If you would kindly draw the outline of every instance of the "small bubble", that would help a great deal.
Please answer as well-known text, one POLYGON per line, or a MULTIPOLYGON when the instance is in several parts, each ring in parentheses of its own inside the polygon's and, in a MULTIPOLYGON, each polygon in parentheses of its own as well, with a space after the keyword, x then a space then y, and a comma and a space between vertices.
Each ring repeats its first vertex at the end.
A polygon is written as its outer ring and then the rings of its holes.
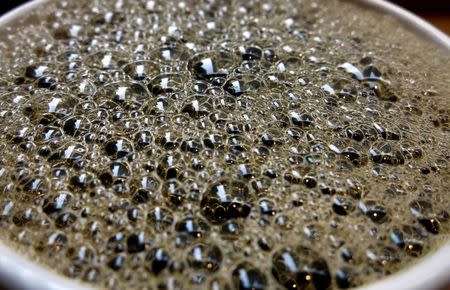
POLYGON ((129 253, 136 253, 141 252, 145 250, 145 236, 144 232, 139 232, 141 233, 130 235, 127 240, 127 249, 129 253))
POLYGON ((164 249, 160 248, 153 248, 146 257, 147 269, 153 273, 153 274, 158 275, 166 269, 171 259, 169 255, 164 249))
POLYGON ((190 249, 188 253, 187 261, 190 266, 196 269, 202 270, 210 272, 214 272, 217 271, 221 264, 222 258, 222 254, 220 250, 217 246, 213 245, 197 244, 190 249))
POLYGON ((327 263, 317 253, 306 247, 298 246, 294 249, 288 248, 283 248, 275 252, 272 257, 272 273, 276 280, 287 289, 307 289, 312 286, 316 289, 327 289, 331 283, 331 279, 327 263))
POLYGON ((208 218, 211 222, 220 223, 229 219, 248 216, 252 207, 251 201, 252 199, 246 185, 239 182, 230 182, 224 181, 213 185, 206 191, 202 198, 201 205, 203 215, 208 218))
POLYGON ((362 201, 359 203, 359 207, 360 211, 368 217, 374 222, 379 224, 384 223, 388 219, 387 212, 384 206, 380 205, 376 201, 372 200, 365 200, 367 201, 362 201))
POLYGON ((257 290, 261 290, 267 288, 267 284, 265 275, 258 269, 251 264, 247 262, 242 263, 237 265, 232 272, 232 277, 234 286, 238 289, 247 290, 253 289, 257 290))

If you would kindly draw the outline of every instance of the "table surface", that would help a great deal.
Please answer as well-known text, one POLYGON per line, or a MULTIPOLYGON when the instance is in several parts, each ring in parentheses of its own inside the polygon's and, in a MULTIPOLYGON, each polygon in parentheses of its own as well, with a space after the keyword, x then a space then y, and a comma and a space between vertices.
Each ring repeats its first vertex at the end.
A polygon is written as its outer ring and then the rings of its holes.
POLYGON ((419 15, 426 20, 444 32, 448 35, 450 35, 450 12, 446 13, 440 13, 442 14, 436 13, 420 13, 419 15))

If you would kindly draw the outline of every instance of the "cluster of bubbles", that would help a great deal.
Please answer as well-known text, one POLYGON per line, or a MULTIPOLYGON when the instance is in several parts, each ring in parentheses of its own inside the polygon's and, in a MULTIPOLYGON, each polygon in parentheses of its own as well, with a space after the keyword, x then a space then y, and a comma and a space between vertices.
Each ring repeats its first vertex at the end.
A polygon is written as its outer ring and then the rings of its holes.
MULTIPOLYGON (((402 46, 402 34, 411 37, 406 31, 392 32, 398 39, 377 38, 375 25, 378 15, 347 3, 280 0, 266 1, 210 0, 162 1, 82 0, 53 2, 34 10, 28 18, 5 30, 0 69, 0 230, 5 241, 23 250, 34 258, 69 277, 111 289, 325 289, 354 287, 391 274, 438 246, 442 234, 448 234, 448 176, 449 108, 445 72, 430 63, 422 69, 424 61, 402 46), (424 81, 434 75, 432 84, 424 81)), ((433 58, 448 68, 448 55, 433 58)))

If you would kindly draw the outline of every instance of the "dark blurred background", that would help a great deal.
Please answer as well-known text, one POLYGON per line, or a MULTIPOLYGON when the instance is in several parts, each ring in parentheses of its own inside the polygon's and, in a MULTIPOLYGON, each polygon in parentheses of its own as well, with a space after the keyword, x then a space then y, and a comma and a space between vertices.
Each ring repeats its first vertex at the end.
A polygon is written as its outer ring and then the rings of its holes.
MULTIPOLYGON (((450 35, 450 0, 390 0, 393 2, 410 10, 419 15, 427 20, 432 23, 443 31, 450 35)), ((0 0, 0 14, 2 14, 13 8, 22 4, 30 1, 24 0, 0 0)))
POLYGON ((30 1, 24 0, 0 0, 0 14, 3 14, 8 11, 14 8, 15 7, 19 6, 24 3, 28 2, 30 1))
POLYGON ((396 3, 401 6, 419 15, 443 31, 450 35, 450 0, 392 0, 390 1, 396 3))

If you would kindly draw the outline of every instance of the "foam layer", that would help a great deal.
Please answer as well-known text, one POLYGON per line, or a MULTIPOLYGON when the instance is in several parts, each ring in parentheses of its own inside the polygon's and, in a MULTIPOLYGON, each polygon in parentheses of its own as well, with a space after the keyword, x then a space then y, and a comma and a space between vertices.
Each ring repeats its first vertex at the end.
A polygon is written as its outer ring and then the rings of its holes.
POLYGON ((346 2, 330 1, 128 1, 79 1, 52 3, 2 30, 0 46, 0 148, 3 156, 0 162, 0 229, 4 242, 59 273, 104 289, 318 289, 349 288, 379 279, 410 265, 440 245, 449 234, 448 158, 449 126, 450 61, 448 51, 441 51, 415 36, 391 18, 346 2))

